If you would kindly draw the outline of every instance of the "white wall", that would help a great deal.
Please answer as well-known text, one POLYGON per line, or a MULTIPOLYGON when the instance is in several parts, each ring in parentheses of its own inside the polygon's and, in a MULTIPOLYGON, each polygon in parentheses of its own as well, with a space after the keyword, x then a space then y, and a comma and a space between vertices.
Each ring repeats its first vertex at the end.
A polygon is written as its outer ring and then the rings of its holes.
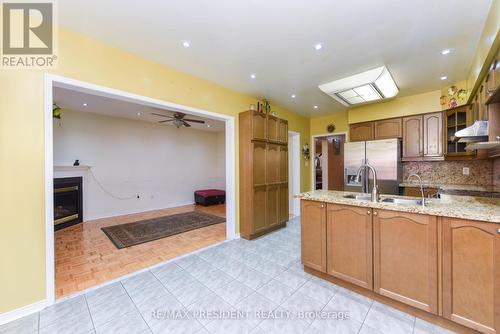
POLYGON ((75 159, 79 159, 81 164, 91 166, 93 172, 102 185, 113 194, 119 197, 134 197, 124 200, 113 198, 100 189, 92 177, 88 176, 86 210, 88 215, 85 220, 190 204, 194 202, 193 193, 195 189, 212 188, 225 189, 224 150, 224 133, 212 132, 185 128, 177 129, 172 126, 88 113, 65 110, 60 127, 58 121, 54 121, 54 166, 71 165, 75 159))

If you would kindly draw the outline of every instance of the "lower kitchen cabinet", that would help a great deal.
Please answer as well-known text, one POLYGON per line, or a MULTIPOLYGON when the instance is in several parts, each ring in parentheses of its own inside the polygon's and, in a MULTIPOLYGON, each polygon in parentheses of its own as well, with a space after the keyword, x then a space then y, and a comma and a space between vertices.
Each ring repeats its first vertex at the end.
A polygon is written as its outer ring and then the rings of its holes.
POLYGON ((438 312, 438 246, 437 217, 425 215, 373 209, 373 231, 374 255, 373 259, 374 275, 374 291, 380 294, 434 314, 438 312))
POLYGON ((373 289, 372 256, 372 225, 371 208, 366 208, 333 204, 328 204, 327 209, 327 221, 326 225, 327 241, 327 273, 331 275, 349 282, 371 290, 373 289))
POLYGON ((484 333, 500 333, 500 224, 486 223, 448 218, 443 218, 443 316, 451 320, 484 333))
POLYGON ((301 200, 301 253, 302 263, 306 266, 322 272, 326 272, 326 218, 326 206, 324 203, 313 201, 301 200))

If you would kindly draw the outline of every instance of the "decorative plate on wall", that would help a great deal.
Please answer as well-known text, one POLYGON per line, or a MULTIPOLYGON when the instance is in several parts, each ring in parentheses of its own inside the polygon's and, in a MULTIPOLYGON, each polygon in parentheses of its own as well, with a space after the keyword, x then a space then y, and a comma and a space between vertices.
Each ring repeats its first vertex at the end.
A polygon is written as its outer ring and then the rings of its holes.
POLYGON ((326 130, 327 128, 328 133, 332 133, 334 132, 336 128, 334 124, 328 124, 326 130))

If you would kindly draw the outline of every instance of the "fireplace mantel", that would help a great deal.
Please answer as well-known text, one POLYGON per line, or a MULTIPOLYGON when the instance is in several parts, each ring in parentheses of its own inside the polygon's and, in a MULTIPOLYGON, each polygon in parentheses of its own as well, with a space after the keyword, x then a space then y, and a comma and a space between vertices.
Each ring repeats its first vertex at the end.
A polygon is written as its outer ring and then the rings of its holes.
POLYGON ((90 169, 90 166, 82 165, 78 166, 66 165, 56 165, 53 167, 54 171, 54 172, 58 172, 77 171, 86 171, 90 169))

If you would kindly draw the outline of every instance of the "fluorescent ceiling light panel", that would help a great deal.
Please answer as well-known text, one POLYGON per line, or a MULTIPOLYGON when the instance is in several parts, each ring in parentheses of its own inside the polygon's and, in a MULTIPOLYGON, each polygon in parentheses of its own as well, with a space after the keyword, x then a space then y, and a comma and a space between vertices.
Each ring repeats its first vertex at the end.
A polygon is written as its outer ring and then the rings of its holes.
POLYGON ((341 79, 330 82, 319 86, 322 91, 329 95, 342 104, 347 106, 375 101, 393 97, 397 95, 399 90, 390 73, 385 66, 383 66, 341 79))

